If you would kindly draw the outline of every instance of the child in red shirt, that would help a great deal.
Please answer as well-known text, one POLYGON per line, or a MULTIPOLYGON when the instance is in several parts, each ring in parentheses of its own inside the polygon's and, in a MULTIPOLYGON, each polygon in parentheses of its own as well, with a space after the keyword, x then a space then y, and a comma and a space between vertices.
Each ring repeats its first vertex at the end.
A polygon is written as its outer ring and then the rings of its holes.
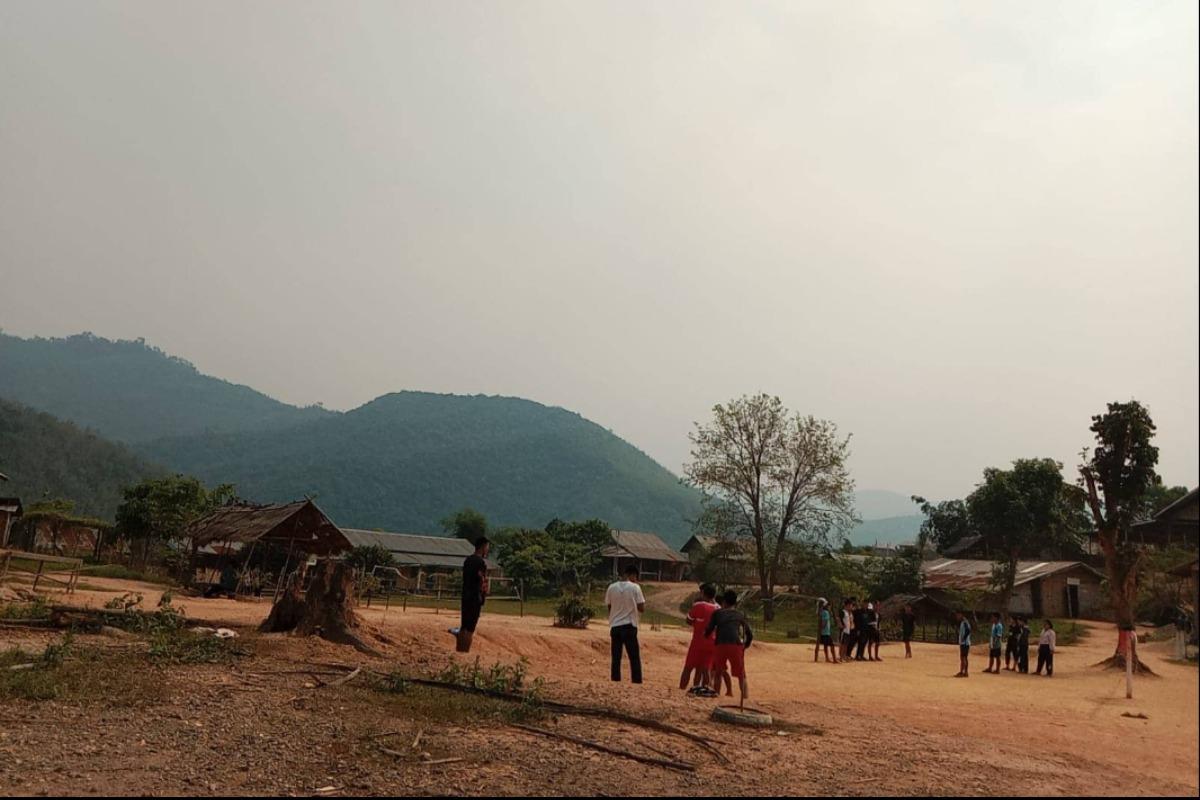
POLYGON ((715 639, 705 634, 710 617, 719 607, 715 602, 716 588, 707 582, 700 587, 701 599, 692 606, 687 617, 687 622, 692 626, 693 632, 680 681, 680 690, 686 689, 694 670, 695 678, 691 693, 703 696, 717 696, 712 683, 711 667, 715 648, 715 639))

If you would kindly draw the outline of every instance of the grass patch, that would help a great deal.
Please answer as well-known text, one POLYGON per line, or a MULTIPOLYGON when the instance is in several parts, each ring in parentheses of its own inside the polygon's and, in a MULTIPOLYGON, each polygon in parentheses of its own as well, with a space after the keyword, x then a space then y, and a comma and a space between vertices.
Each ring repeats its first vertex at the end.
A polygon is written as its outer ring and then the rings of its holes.
POLYGON ((495 663, 485 669, 477 658, 473 664, 465 666, 454 663, 435 676, 435 680, 483 691, 521 695, 520 702, 442 688, 414 684, 399 672, 376 678, 370 684, 370 690, 387 696, 388 702, 413 718, 434 720, 447 723, 461 723, 483 719, 491 719, 502 723, 522 722, 544 718, 546 714, 541 702, 543 684, 541 678, 526 684, 527 660, 523 658, 514 664, 495 663))
POLYGON ((119 564, 102 564, 82 567, 81 573, 88 576, 135 581, 167 586, 172 586, 177 583, 169 577, 141 571, 119 564))
POLYGON ((50 606, 41 597, 26 603, 9 603, 0 605, 0 620, 38 620, 49 619, 51 612, 50 606))
POLYGON ((48 645, 40 655, 13 648, 0 653, 0 700, 49 701, 103 701, 106 705, 131 706, 160 701, 168 684, 159 670, 148 667, 143 656, 137 654, 104 652, 97 648, 76 646, 68 633, 62 641, 48 645), (31 664, 30 668, 13 670, 11 666, 31 664))
MULTIPOLYGON (((1056 636, 1056 646, 1070 646, 1076 644, 1082 639, 1088 637, 1091 632, 1087 626, 1079 624, 1077 620, 1071 619, 1052 619, 1056 636)), ((1041 624, 1033 625, 1030 635, 1030 648, 1036 648, 1037 638, 1041 631, 1041 624)))

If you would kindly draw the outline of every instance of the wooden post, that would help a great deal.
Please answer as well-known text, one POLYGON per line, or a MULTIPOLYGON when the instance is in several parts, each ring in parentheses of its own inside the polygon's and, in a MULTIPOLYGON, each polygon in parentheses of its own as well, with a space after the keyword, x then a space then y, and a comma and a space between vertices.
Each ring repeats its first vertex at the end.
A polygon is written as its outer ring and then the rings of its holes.
POLYGON ((518 582, 518 595, 520 599, 520 617, 524 617, 524 601, 523 580, 518 582))
POLYGON ((257 544, 257 540, 252 542, 252 546, 239 573, 238 581, 234 591, 235 597, 240 594, 246 571, 248 569, 250 560, 257 544))
POLYGON ((39 560, 38 565, 33 582, 32 587, 32 591, 36 591, 38 583, 42 573, 45 561, 39 560))
POLYGON ((1127 699, 1132 699, 1133 695, 1133 661, 1136 655, 1136 628, 1128 632, 1126 644, 1126 695, 1127 699))
POLYGON ((290 560, 295 540, 291 539, 289 542, 289 547, 285 559, 285 563, 278 579, 273 598, 273 603, 277 601, 278 595, 287 574, 287 569, 290 564, 290 560))

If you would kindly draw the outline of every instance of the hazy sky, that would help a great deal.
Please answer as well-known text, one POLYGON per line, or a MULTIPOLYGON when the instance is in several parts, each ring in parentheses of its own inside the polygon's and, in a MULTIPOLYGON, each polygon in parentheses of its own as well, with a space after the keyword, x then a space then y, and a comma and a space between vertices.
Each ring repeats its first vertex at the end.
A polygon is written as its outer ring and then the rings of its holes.
POLYGON ((1053 456, 1073 466, 1105 401, 1137 397, 1158 421, 1162 473, 1170 483, 1198 482, 1197 3, 1177 2, 810 3, 676 2, 68 3, 0 2, 0 327, 19 335, 140 336, 206 371, 293 402, 348 409, 395 389, 518 395, 580 411, 678 471, 692 423, 728 397, 765 389, 800 411, 830 418, 853 435, 858 486, 952 497, 968 491, 984 467, 1024 456, 1053 456))

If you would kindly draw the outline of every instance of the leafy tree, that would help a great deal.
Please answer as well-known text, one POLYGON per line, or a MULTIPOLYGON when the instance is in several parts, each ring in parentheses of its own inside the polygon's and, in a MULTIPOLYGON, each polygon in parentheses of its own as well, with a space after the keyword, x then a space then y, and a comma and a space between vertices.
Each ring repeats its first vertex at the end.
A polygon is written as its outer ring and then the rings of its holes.
POLYGON ((444 531, 450 535, 473 542, 481 537, 486 536, 488 528, 488 524, 484 515, 471 508, 466 507, 445 518, 441 522, 444 531))
MULTIPOLYGON (((1110 663, 1124 667, 1126 652, 1133 654, 1132 668, 1146 668, 1138 662, 1132 639, 1135 623, 1134 617, 1138 588, 1138 573, 1143 551, 1131 540, 1130 531, 1133 524, 1143 518, 1149 497, 1162 482, 1156 471, 1158 448, 1152 444, 1156 429, 1147 409, 1135 400, 1127 402, 1108 403, 1105 414, 1093 416, 1090 428, 1096 443, 1090 454, 1085 450, 1083 454, 1085 461, 1079 468, 1098 541, 1105 558, 1110 597, 1119 630, 1117 649, 1110 663)), ((1127 695, 1132 696, 1131 684, 1127 689, 1127 695)))
POLYGON ((983 481, 967 499, 966 504, 971 528, 983 536, 995 558, 996 564, 992 583, 1000 590, 1000 607, 1006 609, 1014 587, 1018 560, 1050 547, 1059 547, 1076 539, 1081 529, 1082 498, 1077 487, 1063 483, 1060 463, 1050 459, 1018 459, 1009 470, 985 469, 983 481))
POLYGON ((687 482, 704 492, 709 504, 717 504, 728 511, 733 531, 752 540, 766 621, 774 618, 774 592, 785 542, 792 538, 827 542, 831 533, 845 529, 856 520, 853 509, 853 481, 845 464, 849 455, 849 437, 840 438, 833 422, 790 413, 778 398, 758 393, 715 406, 711 423, 697 426, 691 436, 691 461, 683 468, 687 482))
POLYGON ((926 543, 932 544, 939 552, 957 543, 972 533, 966 504, 961 500, 949 500, 936 503, 931 503, 922 497, 914 495, 912 499, 919 507, 926 518, 922 523, 918 536, 918 550, 923 553, 926 543))
POLYGON ((590 579, 604 563, 600 552, 612 542, 611 527, 601 520, 570 522, 554 519, 543 530, 508 527, 495 535, 496 557, 504 569, 506 575, 521 581, 528 591, 534 594, 550 592, 579 592, 585 589, 590 579))
POLYGON ((360 545, 355 547, 346 555, 344 560, 362 575, 369 575, 376 566, 393 566, 395 562, 393 554, 382 545, 360 545))
POLYGON ((147 479, 124 489, 123 500, 116 511, 116 526, 118 533, 141 545, 143 566, 148 561, 150 550, 154 545, 182 541, 185 537, 185 529, 192 522, 231 500, 235 497, 233 485, 223 484, 209 490, 196 478, 180 475, 147 479))
POLYGON ((1189 491, 1186 486, 1173 486, 1169 487, 1164 484, 1156 483, 1148 491, 1141 515, 1143 519, 1150 519, 1158 512, 1185 496, 1189 491))

